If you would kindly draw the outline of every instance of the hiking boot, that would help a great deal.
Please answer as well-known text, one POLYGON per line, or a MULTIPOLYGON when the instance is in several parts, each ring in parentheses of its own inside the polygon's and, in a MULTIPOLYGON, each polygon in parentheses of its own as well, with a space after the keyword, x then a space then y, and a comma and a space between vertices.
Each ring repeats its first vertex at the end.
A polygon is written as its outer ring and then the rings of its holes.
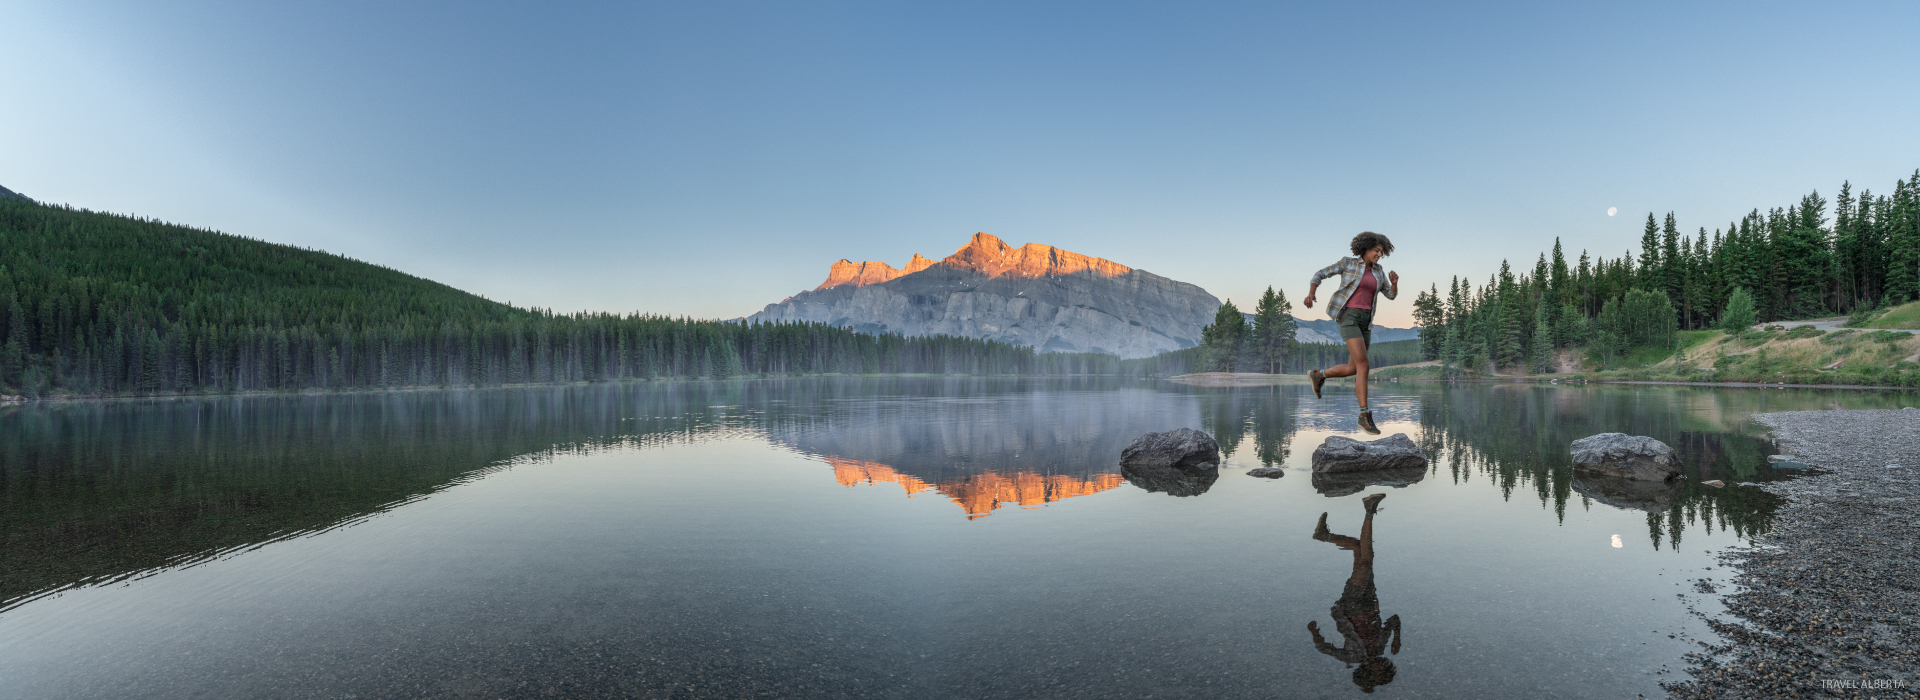
POLYGON ((1363 503, 1368 514, 1376 513, 1379 502, 1385 498, 1386 494, 1382 493, 1368 495, 1363 499, 1363 503))
POLYGON ((1311 371, 1307 374, 1311 382, 1312 389, 1317 399, 1322 397, 1322 387, 1326 379, 1325 374, 1321 371, 1316 369, 1311 371))
POLYGON ((1358 424, 1360 428, 1369 434, 1373 435, 1377 435, 1381 433, 1374 423, 1373 416, 1371 411, 1362 411, 1358 417, 1358 424))

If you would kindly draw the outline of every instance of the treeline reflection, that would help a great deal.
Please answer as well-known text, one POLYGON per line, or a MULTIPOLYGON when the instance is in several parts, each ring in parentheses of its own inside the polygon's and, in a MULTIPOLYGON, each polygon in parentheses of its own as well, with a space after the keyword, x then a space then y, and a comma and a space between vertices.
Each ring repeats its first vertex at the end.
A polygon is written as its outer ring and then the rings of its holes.
MULTIPOLYGON (((1382 422, 1415 422, 1410 434, 1434 460, 1428 474, 1363 474, 1344 479, 1315 474, 1314 487, 1322 494, 1335 497, 1355 494, 1370 486, 1398 486, 1437 476, 1459 484, 1485 478, 1508 499, 1528 493, 1553 510, 1563 523, 1568 507, 1608 507, 1645 512, 1649 539, 1657 549, 1679 546, 1689 529, 1728 530, 1746 538, 1768 531, 1779 497, 1741 485, 1791 477, 1799 472, 1771 467, 1766 457, 1776 451, 1750 416, 1756 413, 1828 407, 1833 392, 1604 385, 1588 386, 1491 383, 1458 384, 1404 383, 1391 386, 1372 400, 1382 422), (1605 431, 1653 436, 1675 447, 1686 466, 1683 477, 1670 484, 1646 484, 1573 473, 1569 450, 1571 441, 1605 431), (1722 480, 1725 489, 1702 484, 1708 480, 1722 480)), ((1279 466, 1293 456, 1295 439, 1301 431, 1352 433, 1351 399, 1316 400, 1303 385, 1177 389, 1198 399, 1204 429, 1215 435, 1226 453, 1241 453, 1249 443, 1262 466, 1279 466)), ((1901 394, 1846 394, 1848 408, 1899 407, 1901 394)), ((1298 449, 1309 451, 1318 444, 1301 444, 1298 449)), ((1304 453, 1294 464, 1307 466, 1304 453)))
POLYGON ((906 449, 868 450, 915 432, 883 436, 885 404, 912 406, 911 397, 929 397, 946 407, 921 417, 922 427, 971 414, 964 408, 992 397, 1036 389, 1114 391, 1124 383, 1116 379, 995 380, 991 379, 812 378, 790 380, 654 383, 546 388, 79 402, 0 407, 0 611, 49 592, 194 562, 275 539, 320 531, 392 508, 494 468, 600 451, 738 437, 787 436, 790 447, 805 450, 821 441, 797 437, 818 431, 855 453, 891 457, 935 445, 953 460, 895 460, 908 468, 929 467, 929 481, 969 476, 979 488, 955 496, 969 512, 992 510, 1002 500, 1044 502, 1118 486, 1118 477, 1088 468, 1085 458, 1107 447, 1085 441, 1103 418, 1058 422, 1059 406, 1035 405, 1023 420, 997 425, 1023 438, 997 441, 977 419, 938 435, 977 438, 941 441, 917 437, 906 449), (996 465, 1019 465, 1042 476, 1036 488, 1015 469, 1004 488, 984 476, 996 465))
MULTIPOLYGON (((1213 433, 1230 461, 1302 468, 1312 444, 1293 445, 1302 432, 1349 432, 1352 417, 1338 400, 1317 401, 1299 385, 1223 389, 1175 388, 1116 378, 805 378, 348 395, 211 398, 41 404, 0 409, 0 610, 38 593, 198 561, 221 552, 339 525, 447 487, 483 471, 573 454, 717 439, 758 438, 823 461, 823 476, 854 488, 899 487, 910 497, 944 497, 970 519, 1010 506, 1034 507, 1120 488, 1119 450, 1139 434, 1191 425, 1213 433)), ((1700 480, 1762 481, 1783 475, 1767 467, 1768 445, 1745 420, 1753 412, 1809 407, 1813 399, 1784 392, 1621 387, 1401 384, 1374 400, 1383 420, 1406 422, 1434 461, 1430 471, 1403 479, 1488 480, 1508 498, 1531 493, 1564 519, 1568 504, 1643 510, 1655 545, 1672 547, 1694 526, 1755 535, 1768 529, 1775 498, 1754 488, 1704 488, 1700 480), (1691 465, 1685 482, 1665 490, 1576 477, 1567 465, 1571 440, 1608 430, 1650 435, 1674 445, 1691 465)), ((1336 498, 1384 482, 1313 479, 1314 488, 1336 498)), ((1203 498, 1209 482, 1164 491, 1203 498)))

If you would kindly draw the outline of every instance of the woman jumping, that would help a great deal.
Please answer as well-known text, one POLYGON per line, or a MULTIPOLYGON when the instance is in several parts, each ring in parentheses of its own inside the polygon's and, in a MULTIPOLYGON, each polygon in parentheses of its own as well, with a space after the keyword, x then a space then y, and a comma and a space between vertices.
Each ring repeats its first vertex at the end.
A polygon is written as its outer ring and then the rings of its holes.
POLYGON ((1327 378, 1354 376, 1358 408, 1358 425, 1369 434, 1379 434, 1368 405, 1367 384, 1369 369, 1367 352, 1370 345, 1370 334, 1377 293, 1390 300, 1397 298, 1398 274, 1379 267, 1379 259, 1393 252, 1393 245, 1387 237, 1373 232, 1362 232, 1353 238, 1350 247, 1355 257, 1346 257, 1314 274, 1304 304, 1306 308, 1312 308, 1316 300, 1317 289, 1322 280, 1337 273, 1342 277, 1342 285, 1329 300, 1327 308, 1330 317, 1337 321, 1342 336, 1350 352, 1349 362, 1323 371, 1312 370, 1309 375, 1316 398, 1322 398, 1322 386, 1327 378), (1385 272, 1384 286, 1379 276, 1385 272))

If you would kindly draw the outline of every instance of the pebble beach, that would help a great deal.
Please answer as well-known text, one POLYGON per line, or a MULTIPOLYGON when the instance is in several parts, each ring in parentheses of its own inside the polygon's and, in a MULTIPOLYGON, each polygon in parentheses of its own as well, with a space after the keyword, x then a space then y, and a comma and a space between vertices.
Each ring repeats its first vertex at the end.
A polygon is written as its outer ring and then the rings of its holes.
POLYGON ((1725 640, 1690 656, 1690 678, 1666 685, 1672 698, 1920 698, 1920 541, 1915 509, 1920 508, 1920 409, 1807 411, 1761 414, 1754 418, 1772 429, 1781 451, 1820 470, 1808 476, 1763 486, 1784 499, 1770 532, 1756 539, 1754 547, 1722 553, 1723 563, 1739 571, 1724 598, 1727 614, 1707 621, 1725 640))

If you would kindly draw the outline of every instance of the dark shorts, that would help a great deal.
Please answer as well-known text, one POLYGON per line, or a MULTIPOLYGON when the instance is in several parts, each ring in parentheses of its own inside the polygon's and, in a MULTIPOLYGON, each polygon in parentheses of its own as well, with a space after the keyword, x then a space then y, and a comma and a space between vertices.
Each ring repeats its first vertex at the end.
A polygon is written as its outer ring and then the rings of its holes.
POLYGON ((1341 336, 1343 340, 1362 339, 1364 346, 1370 347, 1370 335, 1373 313, 1372 309, 1348 308, 1343 308, 1340 313, 1338 321, 1341 336))

